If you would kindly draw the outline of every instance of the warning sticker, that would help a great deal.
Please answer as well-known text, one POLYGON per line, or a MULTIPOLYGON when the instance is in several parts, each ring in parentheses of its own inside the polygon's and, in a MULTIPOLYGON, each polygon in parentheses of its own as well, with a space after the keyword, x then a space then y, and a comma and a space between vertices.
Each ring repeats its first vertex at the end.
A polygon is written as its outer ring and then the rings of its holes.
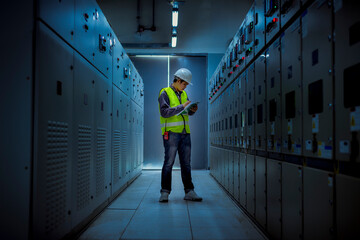
POLYGON ((359 131, 360 129, 360 107, 356 107, 354 111, 350 113, 350 130, 353 131, 359 131))
POLYGON ((350 153, 350 142, 347 140, 341 140, 339 143, 340 154, 341 153, 347 154, 350 153))
POLYGON ((331 159, 332 157, 332 146, 326 146, 324 142, 320 142, 319 140, 318 145, 318 156, 324 158, 331 159))
POLYGON ((310 150, 311 152, 312 148, 312 140, 306 140, 306 150, 310 150))
POLYGON ((312 133, 318 133, 319 131, 319 116, 320 115, 317 114, 313 115, 312 120, 312 133))
POLYGON ((293 130, 293 124, 292 119, 289 119, 287 123, 287 128, 288 134, 292 134, 293 130))

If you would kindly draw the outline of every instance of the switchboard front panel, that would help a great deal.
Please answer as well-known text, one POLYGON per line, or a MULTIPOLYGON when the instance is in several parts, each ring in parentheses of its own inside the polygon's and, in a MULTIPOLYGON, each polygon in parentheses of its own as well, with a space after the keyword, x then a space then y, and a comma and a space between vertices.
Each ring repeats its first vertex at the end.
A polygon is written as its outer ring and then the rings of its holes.
POLYGON ((337 1, 334 7, 335 13, 335 68, 335 101, 336 107, 335 111, 336 119, 336 147, 337 151, 336 158, 340 161, 360 162, 360 156, 359 151, 360 145, 360 104, 356 79, 359 74, 360 64, 360 60, 357 53, 360 51, 359 29, 360 25, 360 18, 358 13, 360 9, 360 5, 358 1, 337 1))
POLYGON ((280 39, 277 39, 269 48, 266 52, 266 56, 268 56, 266 60, 266 66, 267 80, 266 84, 267 96, 267 150, 273 152, 281 152, 281 119, 282 113, 281 108, 282 104, 281 93, 281 76, 280 53, 281 49, 280 44, 280 39))
POLYGON ((332 159, 333 149, 333 121, 332 68, 332 47, 331 38, 332 34, 331 25, 331 8, 328 4, 317 1, 308 8, 302 15, 302 27, 303 85, 303 124, 304 128, 303 135, 304 155, 311 157, 315 157, 328 159, 332 159), (323 23, 318 21, 319 18, 323 19, 323 23))
POLYGON ((290 154, 294 154, 298 155, 302 154, 302 90, 301 67, 301 36, 300 19, 298 19, 285 31, 281 38, 282 66, 282 106, 281 104, 282 112, 282 152, 290 154))

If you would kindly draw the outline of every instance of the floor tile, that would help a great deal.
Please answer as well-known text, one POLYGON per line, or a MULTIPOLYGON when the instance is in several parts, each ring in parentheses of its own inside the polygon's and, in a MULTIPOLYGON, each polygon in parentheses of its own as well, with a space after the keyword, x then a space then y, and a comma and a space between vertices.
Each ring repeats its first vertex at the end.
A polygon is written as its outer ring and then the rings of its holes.
POLYGON ((80 240, 115 240, 119 239, 128 223, 135 212, 134 210, 108 210, 108 209, 103 212, 85 232, 81 235, 80 240))

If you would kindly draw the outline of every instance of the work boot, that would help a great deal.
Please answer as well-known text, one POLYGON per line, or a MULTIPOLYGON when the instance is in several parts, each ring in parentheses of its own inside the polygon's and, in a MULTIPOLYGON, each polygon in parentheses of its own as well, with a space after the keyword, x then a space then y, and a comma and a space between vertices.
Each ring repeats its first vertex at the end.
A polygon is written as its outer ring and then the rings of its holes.
POLYGON ((159 202, 168 202, 168 198, 169 194, 168 192, 161 192, 161 196, 160 197, 159 202))
POLYGON ((197 201, 202 201, 202 198, 197 195, 194 190, 193 190, 189 191, 189 192, 185 194, 184 200, 197 201))

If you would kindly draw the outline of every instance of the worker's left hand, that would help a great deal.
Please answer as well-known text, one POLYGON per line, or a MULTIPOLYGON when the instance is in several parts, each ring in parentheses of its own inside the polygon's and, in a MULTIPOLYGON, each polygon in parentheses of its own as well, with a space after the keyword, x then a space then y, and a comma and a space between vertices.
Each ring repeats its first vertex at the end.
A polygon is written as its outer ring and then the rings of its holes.
POLYGON ((190 109, 192 112, 196 112, 198 108, 198 106, 196 105, 194 106, 190 109))

